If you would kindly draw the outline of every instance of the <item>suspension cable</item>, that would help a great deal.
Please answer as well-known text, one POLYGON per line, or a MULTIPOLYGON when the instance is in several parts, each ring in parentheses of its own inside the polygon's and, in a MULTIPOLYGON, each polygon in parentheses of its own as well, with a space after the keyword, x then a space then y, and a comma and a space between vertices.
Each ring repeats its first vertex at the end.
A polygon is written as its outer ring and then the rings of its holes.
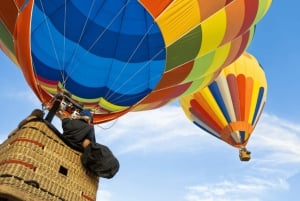
POLYGON ((104 130, 106 130, 110 129, 115 126, 118 120, 118 118, 116 119, 114 119, 112 124, 107 127, 102 126, 99 124, 95 125, 98 127, 104 130))
POLYGON ((42 8, 44 19, 46 23, 48 33, 50 38, 51 44, 51 46, 53 50, 55 55, 56 61, 59 67, 61 68, 62 65, 61 65, 59 61, 57 52, 55 46, 54 40, 50 29, 50 26, 47 19, 45 12, 44 6, 42 2, 42 0, 39 0, 42 8))
MULTIPOLYGON (((147 63, 142 66, 124 82, 114 91, 117 91, 121 89, 139 73, 147 67, 149 63, 155 59, 159 54, 163 52, 164 49, 161 49, 158 53, 154 55, 151 59, 147 61, 147 63)), ((139 47, 142 43, 146 36, 150 31, 153 26, 153 24, 152 24, 144 35, 142 39, 140 41, 138 45, 133 52, 129 58, 126 63, 122 68, 121 72, 118 74, 117 78, 115 78, 113 83, 112 86, 114 86, 116 82, 120 77, 123 72, 130 61, 133 57, 133 56, 136 52, 139 47)), ((113 92, 108 96, 105 97, 109 98, 115 94, 117 92, 113 92)), ((133 88, 135 89, 145 84, 140 84, 133 88)))
POLYGON ((70 75, 74 70, 75 72, 75 70, 78 65, 78 63, 77 63, 73 66, 72 67, 74 60, 75 62, 75 56, 77 53, 80 46, 79 45, 79 44, 83 37, 85 32, 86 32, 86 29, 88 21, 92 12, 92 8, 94 7, 95 1, 96 0, 93 0, 93 1, 89 9, 88 15, 86 17, 82 30, 78 39, 76 43, 76 45, 72 52, 72 56, 68 66, 69 70, 69 72, 66 77, 65 79, 65 83, 67 81, 70 76, 70 75))
MULTIPOLYGON (((95 41, 94 41, 83 55, 81 55, 81 58, 84 58, 91 50, 97 43, 102 37, 108 29, 115 21, 120 15, 125 8, 126 8, 129 3, 130 0, 127 0, 127 1, 119 11, 110 22, 106 27, 98 36, 95 41)), ((76 55, 79 46, 78 43, 79 44, 78 42, 80 42, 83 35, 83 31, 80 37, 80 40, 78 40, 77 45, 75 51, 74 49, 73 54, 71 62, 69 66, 70 66, 73 68, 69 71, 68 76, 69 78, 73 71, 74 72, 76 68, 79 64, 80 63, 77 63, 72 66, 73 62, 75 58, 75 53, 76 55)), ((92 5, 91 7, 88 15, 89 17, 92 7, 92 5)), ((88 17, 86 21, 84 28, 85 27, 88 19, 88 17)))

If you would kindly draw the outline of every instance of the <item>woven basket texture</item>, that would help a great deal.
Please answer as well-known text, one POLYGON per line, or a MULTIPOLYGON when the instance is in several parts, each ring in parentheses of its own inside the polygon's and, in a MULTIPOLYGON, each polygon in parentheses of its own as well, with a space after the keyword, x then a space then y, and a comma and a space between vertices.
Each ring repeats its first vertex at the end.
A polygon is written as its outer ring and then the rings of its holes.
POLYGON ((13 131, 8 137, 0 146, 0 199, 9 200, 35 200, 39 201, 44 200, 84 201, 91 201, 96 200, 99 178, 87 171, 82 165, 80 160, 81 152, 75 150, 66 145, 57 134, 57 130, 53 130, 49 124, 44 121, 30 121, 21 127, 13 131))

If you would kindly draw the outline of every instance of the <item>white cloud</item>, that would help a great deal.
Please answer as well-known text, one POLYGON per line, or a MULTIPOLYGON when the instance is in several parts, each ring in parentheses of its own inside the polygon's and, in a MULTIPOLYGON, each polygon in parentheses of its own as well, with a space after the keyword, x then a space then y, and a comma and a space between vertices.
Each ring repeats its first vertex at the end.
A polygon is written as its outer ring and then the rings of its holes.
MULTIPOLYGON (((151 152, 181 150, 186 151, 187 147, 195 151, 199 151, 199 147, 206 148, 209 141, 214 143, 209 143, 209 149, 216 148, 223 148, 224 143, 198 128, 187 119, 180 107, 171 105, 155 110, 129 113, 117 120, 96 127, 97 140, 105 144, 120 145, 118 152, 125 154, 130 152, 143 151, 151 152)), ((270 160, 275 163, 300 162, 300 140, 299 136, 300 130, 300 125, 290 123, 286 121, 282 120, 275 116, 264 114, 258 124, 249 141, 249 147, 254 150, 252 155, 255 155, 257 151, 261 152, 260 158, 254 157, 254 160, 262 160, 270 162, 270 160)))
POLYGON ((199 146, 186 146, 187 144, 195 144, 198 140, 200 141, 204 133, 190 122, 185 116, 183 112, 179 107, 173 106, 167 106, 158 110, 130 113, 119 119, 114 123, 110 123, 100 126, 103 127, 109 127, 114 124, 110 129, 106 130, 96 126, 97 140, 106 144, 119 144, 120 148, 118 149, 119 154, 125 154, 132 152, 142 151, 147 152, 169 151, 178 150, 186 151, 187 147, 195 148, 199 149, 199 146))
MULTIPOLYGON (((283 120, 275 116, 264 114, 258 124, 249 142, 249 147, 252 152, 252 160, 238 172, 218 178, 213 182, 204 180, 195 185, 186 187, 186 192, 185 201, 236 201, 240 200, 247 201, 258 201, 262 200, 260 195, 273 190, 287 190, 289 186, 287 179, 300 172, 300 125, 283 120)), ((201 155, 203 149, 207 152, 212 152, 212 146, 215 151, 223 152, 225 147, 229 149, 233 149, 228 145, 202 131, 190 122, 178 106, 170 105, 157 110, 148 111, 142 112, 130 113, 113 122, 106 123, 100 126, 109 129, 105 129, 95 126, 98 142, 112 146, 118 155, 145 152, 149 153, 158 152, 195 152, 201 155)), ((113 196, 113 191, 107 191, 99 188, 97 200, 104 201, 111 201, 113 196)), ((0 134, 0 142, 4 139, 0 134)))
POLYGON ((216 181, 215 183, 203 183, 198 185, 187 187, 186 201, 230 201, 236 201, 240 200, 247 201, 256 201, 263 200, 261 195, 276 190, 284 191, 289 189, 288 179, 296 174, 300 172, 300 149, 299 145, 300 141, 300 125, 283 120, 275 116, 264 114, 261 119, 250 140, 249 146, 253 149, 254 152, 252 161, 247 166, 247 170, 241 170, 241 172, 236 174, 230 180, 225 175, 225 180, 216 181))
POLYGON ((251 139, 251 144, 252 142, 254 148, 258 150, 262 151, 262 155, 261 160, 265 160, 263 161, 274 164, 299 163, 300 163, 300 135, 299 137, 300 131, 300 126, 294 123, 290 123, 284 120, 282 120, 277 117, 266 114, 262 117, 261 121, 251 139))
POLYGON ((5 94, 7 99, 18 100, 22 100, 22 103, 26 102, 37 107, 40 107, 41 105, 40 101, 38 99, 30 89, 21 91, 17 89, 11 89, 10 91, 5 94))
MULTIPOLYGON (((253 193, 254 188, 255 189, 257 190, 261 187, 257 186, 253 186, 247 185, 249 186, 233 183, 235 182, 224 181, 222 182, 209 185, 205 185, 193 186, 188 188, 188 193, 185 198, 186 201, 205 201, 209 200, 216 201, 229 201, 240 200, 244 200, 244 196, 250 193, 253 193)), ((255 200, 255 198, 250 198, 249 200, 255 200)), ((253 197, 253 194, 251 194, 252 196, 253 197)))
MULTIPOLYGON (((252 152, 252 160, 239 173, 232 173, 221 178, 214 183, 207 183, 203 182, 198 185, 187 187, 185 201, 260 201, 263 194, 269 191, 276 190, 287 190, 289 186, 287 179, 300 171, 300 146, 300 125, 283 120, 275 116, 264 113, 249 141, 249 146, 252 152)), ((144 112, 130 113, 118 120, 114 123, 110 123, 102 126, 112 126, 112 128, 105 130, 97 128, 97 133, 100 135, 99 140, 103 142, 114 146, 118 145, 118 154, 128 154, 142 152, 152 153, 157 152, 192 151, 201 153, 201 148, 209 152, 214 146, 214 151, 218 150, 223 152, 225 147, 231 150, 230 146, 202 131, 191 123, 185 116, 180 107, 170 105, 158 110, 148 111, 144 112)))
POLYGON ((264 193, 270 189, 287 189, 288 185, 286 181, 281 179, 276 181, 277 180, 267 180, 259 178, 252 177, 248 177, 241 180, 233 181, 226 180, 215 183, 209 184, 192 186, 187 188, 188 193, 186 194, 185 199, 187 201, 206 201, 210 200, 215 201, 241 201, 239 200, 248 201, 256 201, 261 200, 260 195, 264 193))

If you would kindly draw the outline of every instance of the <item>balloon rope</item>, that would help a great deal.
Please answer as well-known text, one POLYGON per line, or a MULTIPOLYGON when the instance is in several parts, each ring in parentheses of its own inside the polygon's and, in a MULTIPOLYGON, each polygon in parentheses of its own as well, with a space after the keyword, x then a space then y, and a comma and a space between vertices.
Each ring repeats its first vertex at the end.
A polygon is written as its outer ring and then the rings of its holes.
POLYGON ((45 12, 44 6, 42 2, 42 0, 40 0, 40 2, 42 9, 45 22, 46 22, 47 28, 48 33, 51 41, 51 45, 55 55, 58 66, 60 67, 62 66, 59 61, 57 52, 55 46, 54 40, 52 34, 50 30, 50 28, 45 12))
MULTIPOLYGON (((66 82, 70 75, 72 71, 74 71, 76 65, 75 64, 72 68, 72 65, 75 60, 75 56, 77 52, 79 47, 79 43, 82 39, 86 30, 87 25, 89 18, 91 14, 92 8, 94 7, 95 1, 96 0, 93 0, 93 1, 89 9, 88 16, 87 14, 86 19, 84 25, 80 34, 80 36, 77 41, 76 43, 76 47, 73 50, 71 60, 69 63, 68 67, 70 68, 69 71, 68 75, 64 78, 63 86, 65 89, 66 82)), ((66 15, 66 9, 65 11, 65 17, 66 15)), ((66 17, 65 19, 65 25, 66 23, 66 17)), ((65 33, 64 31, 64 35, 65 37, 65 33)), ((65 70, 64 68, 63 70, 65 70)))
MULTIPOLYGON (((91 50, 97 43, 102 37, 104 34, 108 29, 115 21, 122 12, 126 7, 129 3, 129 0, 128 0, 120 10, 114 17, 105 29, 100 33, 96 39, 90 46, 85 53, 86 54, 81 55, 81 58, 84 58, 91 50)), ((77 62, 73 67, 72 64, 75 58, 75 53, 76 55, 79 45, 77 44, 79 44, 78 42, 80 42, 82 37, 84 33, 85 32, 83 31, 77 43, 76 49, 73 53, 72 59, 69 66, 72 66, 72 69, 72 70, 68 72, 69 76, 68 77, 74 72, 76 68, 79 64, 79 62, 77 62)), ((86 26, 88 20, 88 16, 87 18, 86 22, 83 29, 84 31, 86 26)), ((89 16, 93 7, 92 5, 91 7, 88 15, 89 16)), ((94 3, 96 1, 93 1, 93 5, 94 3)))
MULTIPOLYGON (((62 63, 63 65, 61 70, 62 84, 64 89, 65 87, 65 82, 66 84, 64 72, 65 66, 65 58, 66 52, 65 54, 66 48, 66 41, 65 37, 64 37, 63 38, 63 56, 62 60, 63 59, 62 63)), ((66 24, 67 8, 67 0, 65 0, 64 13, 64 36, 65 36, 66 32, 66 24)))
MULTIPOLYGON (((131 76, 125 81, 127 82, 122 83, 122 85, 115 90, 113 91, 117 91, 119 90, 124 86, 140 72, 152 61, 163 51, 163 49, 161 50, 149 60, 148 61, 147 63, 142 66, 141 67, 138 71, 137 71, 131 76)), ((129 94, 132 90, 133 91, 141 86, 142 86, 146 83, 141 83, 141 84, 134 86, 136 87, 131 87, 129 91, 128 89, 127 91, 129 94)), ((150 79, 148 79, 148 83, 155 79, 159 78, 160 75, 156 75, 158 76, 153 77, 150 79)), ((112 101, 115 101, 121 99, 124 95, 121 95, 119 96, 112 101)), ((115 94, 115 92, 111 93, 108 97, 107 95, 106 98, 109 98, 115 94)), ((125 99, 124 100, 125 102, 125 99)))
MULTIPOLYGON (((114 102, 121 99, 123 100, 118 103, 125 102, 132 99, 132 98, 136 98, 134 97, 122 98, 126 95, 121 94, 123 95, 119 95, 117 98, 111 99, 109 100, 112 102, 114 102)), ((130 92, 135 90, 137 88, 143 85, 141 84, 139 85, 135 86, 137 87, 132 88, 129 90, 126 91, 129 93, 130 93, 130 92)), ((153 78, 148 81, 151 81, 160 77, 162 75, 158 75, 154 77, 151 77, 153 78)))
MULTIPOLYGON (((42 87, 40 83, 37 75, 38 75, 35 67, 33 63, 32 66, 32 68, 34 73, 35 81, 37 87, 38 93, 40 97, 40 100, 43 102, 45 101, 43 94, 44 94, 42 91, 42 87)), ((57 55, 53 45, 54 43, 53 38, 51 36, 50 31, 46 18, 45 14, 44 14, 45 22, 46 20, 49 35, 51 39, 52 45, 52 49, 53 47, 56 57, 56 59, 58 63, 59 64, 57 55)), ((44 103, 42 105, 43 111, 47 108, 47 102, 45 105, 44 103)), ((43 11, 44 12, 44 8, 41 1, 42 0, 40 0, 41 6, 42 4, 43 11)), ((26 5, 28 3, 27 1, 26 5)))
MULTIPOLYGON (((87 52, 91 52, 90 51, 97 43, 102 37, 104 34, 108 29, 115 21, 120 15, 122 12, 127 6, 129 4, 129 0, 124 5, 115 16, 108 25, 99 35, 97 38, 91 45, 88 49, 87 52)), ((85 54, 87 54, 86 52, 85 54)))
MULTIPOLYGON (((154 23, 152 23, 152 24, 144 34, 142 38, 141 38, 139 42, 131 54, 127 61, 124 65, 112 84, 112 89, 113 87, 117 82, 120 78, 122 74, 125 70, 125 69, 134 56, 138 49, 146 38, 149 33, 154 25, 154 23)), ((144 69, 145 69, 147 65, 144 65, 142 67, 126 80, 127 81, 123 83, 114 91, 117 91, 121 89, 123 87, 130 81, 139 73, 144 69)), ((107 94, 104 96, 107 98, 109 98, 115 94, 115 92, 109 95, 107 94)), ((153 59, 155 58, 151 58, 151 62, 153 59)), ((150 62, 148 60, 147 64, 150 62)), ((158 54, 155 55, 155 56, 156 57, 158 54)))
POLYGON ((112 124, 107 127, 100 126, 98 123, 96 126, 104 130, 106 130, 111 129, 114 125, 115 127, 116 122, 117 124, 118 119, 119 118, 115 119, 114 119, 112 124))
POLYGON ((15 6, 18 10, 19 13, 23 11, 24 8, 28 5, 29 1, 29 0, 22 1, 24 2, 20 5, 17 4, 16 0, 13 1, 13 2, 15 6))

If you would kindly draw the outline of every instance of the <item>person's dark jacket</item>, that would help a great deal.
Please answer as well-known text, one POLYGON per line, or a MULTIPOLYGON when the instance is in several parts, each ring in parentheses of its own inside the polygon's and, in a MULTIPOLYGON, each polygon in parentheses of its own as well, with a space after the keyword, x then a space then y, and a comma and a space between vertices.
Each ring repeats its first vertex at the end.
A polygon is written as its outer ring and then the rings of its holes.
POLYGON ((81 119, 75 119, 65 118, 62 120, 63 136, 69 143, 70 143, 72 147, 74 147, 79 150, 83 150, 82 145, 82 143, 84 139, 88 139, 92 142, 95 143, 95 134, 94 127, 90 125, 85 121, 81 119))
POLYGON ((85 120, 65 118, 62 120, 63 136, 68 143, 74 148, 83 152, 81 157, 81 161, 84 167, 96 175, 100 177, 107 178, 111 178, 115 176, 119 169, 119 162, 118 160, 107 146, 97 143, 96 144, 94 127, 88 124, 85 120), (82 145, 84 139, 89 139, 91 142, 84 150, 82 145))

